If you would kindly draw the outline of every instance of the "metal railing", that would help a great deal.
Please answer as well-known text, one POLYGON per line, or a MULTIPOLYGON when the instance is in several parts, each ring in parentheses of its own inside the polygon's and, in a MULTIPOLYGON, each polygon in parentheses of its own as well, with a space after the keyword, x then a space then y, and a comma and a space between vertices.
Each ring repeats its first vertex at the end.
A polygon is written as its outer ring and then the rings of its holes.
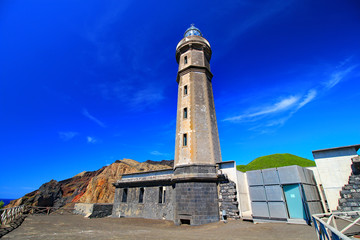
POLYGON ((325 214, 316 214, 312 216, 315 229, 317 233, 319 240, 349 240, 356 239, 352 237, 360 234, 360 211, 352 211, 350 212, 336 212, 325 214))

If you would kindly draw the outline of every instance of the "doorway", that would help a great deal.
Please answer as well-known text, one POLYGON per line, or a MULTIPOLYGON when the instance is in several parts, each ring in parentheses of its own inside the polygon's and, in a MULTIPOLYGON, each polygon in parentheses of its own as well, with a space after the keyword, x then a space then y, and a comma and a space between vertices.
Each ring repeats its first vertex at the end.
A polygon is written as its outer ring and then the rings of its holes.
POLYGON ((283 185, 283 189, 284 191, 287 204, 288 211, 291 219, 302 219, 306 220, 307 219, 306 214, 304 207, 303 201, 301 195, 300 189, 300 185, 298 184, 292 184, 290 185, 283 185))

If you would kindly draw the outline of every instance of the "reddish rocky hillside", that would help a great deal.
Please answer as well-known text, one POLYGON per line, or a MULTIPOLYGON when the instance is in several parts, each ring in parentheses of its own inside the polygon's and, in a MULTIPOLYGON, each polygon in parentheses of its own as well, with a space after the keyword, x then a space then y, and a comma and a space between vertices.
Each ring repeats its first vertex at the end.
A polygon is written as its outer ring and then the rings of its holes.
POLYGON ((27 194, 21 198, 13 201, 5 207, 11 207, 24 204, 27 205, 48 207, 60 207, 78 202, 89 203, 113 203, 115 188, 112 183, 121 178, 122 174, 134 173, 135 172, 149 171, 172 168, 173 162, 172 160, 165 160, 158 162, 149 160, 142 163, 129 159, 124 159, 122 160, 118 160, 114 163, 108 166, 106 166, 96 171, 80 173, 71 178, 61 181, 52 180, 44 184, 37 190, 27 194))

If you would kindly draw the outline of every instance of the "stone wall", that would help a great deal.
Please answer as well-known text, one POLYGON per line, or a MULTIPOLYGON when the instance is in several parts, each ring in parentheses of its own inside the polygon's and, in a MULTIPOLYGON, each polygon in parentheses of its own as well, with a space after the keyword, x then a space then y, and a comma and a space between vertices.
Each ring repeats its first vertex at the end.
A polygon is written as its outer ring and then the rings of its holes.
POLYGON ((219 212, 218 199, 217 180, 216 169, 215 165, 193 165, 189 166, 176 167, 173 179, 176 179, 175 188, 175 216, 174 220, 175 224, 179 224, 186 223, 192 225, 199 225, 219 221, 219 212))
POLYGON ((222 211, 225 210, 226 217, 229 218, 236 219, 240 219, 239 213, 238 202, 237 198, 236 185, 235 183, 231 181, 226 181, 228 182, 223 182, 219 184, 219 202, 220 214, 222 214, 222 211))
POLYGON ((116 188, 115 194, 114 205, 112 215, 114 217, 137 217, 153 219, 160 219, 173 220, 174 216, 174 208, 173 204, 174 194, 174 190, 172 185, 164 185, 160 186, 147 186, 143 187, 143 201, 139 203, 140 192, 141 187, 116 188), (123 193, 126 188, 127 190, 127 197, 126 202, 123 202, 123 193), (161 200, 159 202, 160 196, 160 192, 162 189, 161 200))
MULTIPOLYGON (((348 183, 349 184, 344 185, 340 193, 341 198, 339 199, 339 203, 338 210, 341 211, 360 211, 360 172, 359 170, 360 166, 359 156, 352 158, 352 172, 349 178, 348 183)), ((358 214, 354 214, 353 217, 358 217, 358 214)))
POLYGON ((192 225, 199 225, 219 221, 219 214, 218 201, 217 186, 215 182, 183 182, 179 183, 176 183, 176 187, 175 189, 176 193, 175 208, 176 209, 175 216, 175 224, 179 224, 186 223, 192 225))
POLYGON ((85 216, 91 218, 99 218, 108 216, 112 214, 113 204, 109 204, 97 203, 93 204, 89 203, 76 203, 74 209, 74 213, 77 214, 85 216))

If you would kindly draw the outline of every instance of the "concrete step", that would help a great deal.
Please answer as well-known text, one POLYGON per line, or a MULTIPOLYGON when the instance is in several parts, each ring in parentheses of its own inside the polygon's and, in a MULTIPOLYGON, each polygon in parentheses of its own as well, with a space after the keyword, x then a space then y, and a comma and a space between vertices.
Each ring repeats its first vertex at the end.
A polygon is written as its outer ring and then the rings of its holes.
POLYGON ((341 211, 352 211, 352 207, 350 207, 338 206, 338 210, 341 211))
MULTIPOLYGON (((342 190, 340 194, 341 198, 360 198, 360 192, 352 192, 348 191, 350 192, 344 192, 344 194, 342 190)), ((345 190, 343 191, 347 191, 349 190, 345 190)))
POLYGON ((360 185, 360 180, 351 180, 351 179, 347 182, 350 184, 360 185))
POLYGON ((360 185, 350 184, 348 184, 344 186, 343 189, 344 190, 356 189, 360 189, 360 185))
POLYGON ((219 199, 219 202, 237 202, 237 199, 235 198, 229 198, 231 199, 226 198, 224 199, 219 199))
POLYGON ((350 180, 360 181, 360 176, 358 175, 352 175, 349 177, 349 181, 350 180))
POLYGON ((343 189, 345 190, 341 190, 341 193, 345 194, 349 194, 353 193, 360 192, 360 189, 343 189))
POLYGON ((340 198, 339 201, 339 203, 350 202, 360 202, 360 198, 340 198))
POLYGON ((339 206, 346 207, 360 207, 360 202, 358 201, 347 201, 349 202, 344 202, 339 204, 339 206))

